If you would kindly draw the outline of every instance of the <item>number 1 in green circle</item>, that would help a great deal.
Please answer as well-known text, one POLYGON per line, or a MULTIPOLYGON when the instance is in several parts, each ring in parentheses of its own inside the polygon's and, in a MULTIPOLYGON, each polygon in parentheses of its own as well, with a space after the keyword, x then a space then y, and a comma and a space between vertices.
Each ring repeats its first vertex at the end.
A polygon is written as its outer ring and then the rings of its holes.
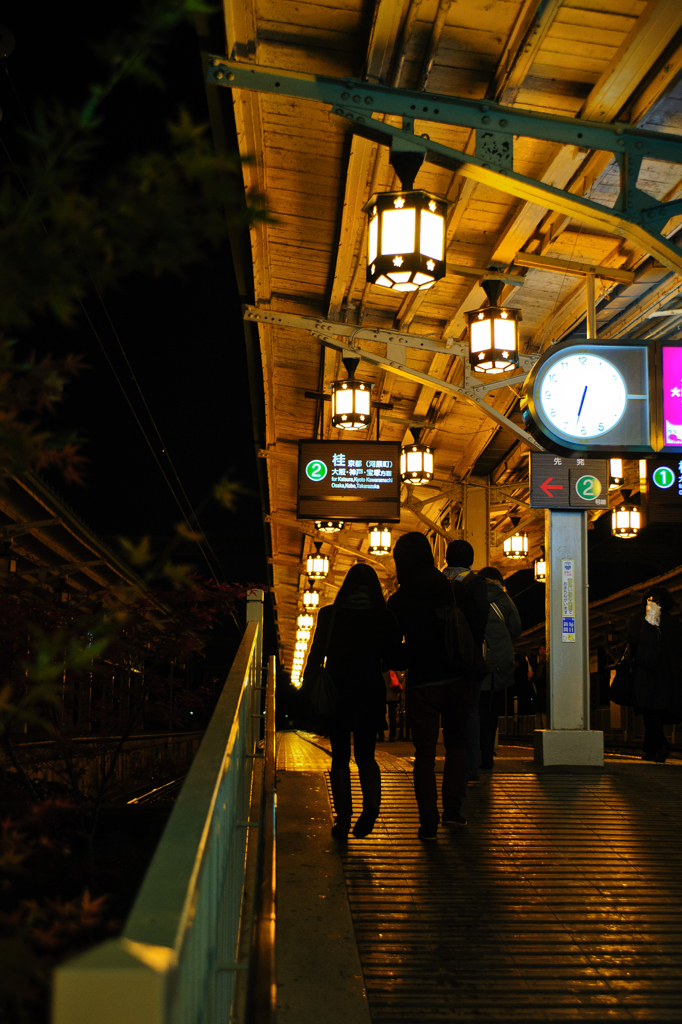
POLYGON ((316 459, 307 464, 305 471, 308 478, 313 481, 321 481, 327 476, 327 466, 322 460, 316 459))

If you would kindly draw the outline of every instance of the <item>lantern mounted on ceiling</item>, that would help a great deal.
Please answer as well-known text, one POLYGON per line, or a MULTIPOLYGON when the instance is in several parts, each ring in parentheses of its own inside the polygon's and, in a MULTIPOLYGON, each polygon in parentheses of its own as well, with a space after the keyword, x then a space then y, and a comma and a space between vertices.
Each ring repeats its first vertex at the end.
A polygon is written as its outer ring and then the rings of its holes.
POLYGON ((306 572, 310 580, 323 579, 328 575, 330 565, 328 556, 322 554, 320 550, 322 541, 315 541, 314 544, 316 552, 308 554, 306 562, 306 572))
POLYGON ((312 630, 314 623, 314 619, 312 615, 305 613, 300 613, 297 618, 297 628, 301 629, 312 630))
POLYGON ((528 535, 526 532, 517 532, 512 535, 504 539, 503 546, 504 554, 507 558, 519 560, 527 557, 529 548, 528 535))
POLYGON ((310 630, 308 629, 299 628, 296 632, 296 641, 303 641, 307 644, 310 638, 310 630))
POLYGON ((315 591, 311 585, 309 589, 303 592, 303 604, 305 609, 309 610, 309 611, 318 607, 320 595, 318 591, 315 591))
POLYGON ((68 607, 70 600, 70 591, 67 585, 66 579, 60 579, 54 587, 54 600, 56 604, 62 607, 68 607))
POLYGON ((328 520, 324 521, 315 521, 315 526, 318 531, 327 534, 333 534, 341 531, 344 525, 344 522, 340 520, 328 520))
POLYGON ((355 371, 360 360, 356 357, 344 356, 343 362, 348 374, 348 379, 331 382, 332 398, 332 427, 348 430, 356 430, 365 429, 370 425, 371 405, 371 383, 355 380, 355 371))
POLYGON ((534 580, 538 583, 546 583, 547 579, 547 561, 543 551, 542 556, 535 559, 533 563, 534 580))
POLYGON ((609 461, 609 490, 618 490, 624 483, 624 477, 623 460, 620 458, 611 458, 609 461))
POLYGON ((497 304, 505 283, 500 280, 492 279, 481 282, 488 299, 488 306, 466 313, 469 327, 469 358, 471 367, 474 371, 489 374, 500 374, 519 366, 519 340, 518 323, 523 318, 520 310, 502 307, 497 304))
POLYGON ((410 428, 414 443, 401 446, 400 475, 403 482, 416 485, 426 484, 433 480, 434 472, 434 463, 433 450, 430 446, 420 443, 421 428, 414 427, 410 428))
POLYGON ((611 532, 614 537, 618 537, 622 539, 632 539, 637 536, 642 526, 641 509, 633 505, 624 504, 619 506, 612 511, 612 515, 611 532))
POLYGON ((369 553, 373 555, 390 555, 391 551, 392 535, 390 527, 381 524, 369 528, 369 553))
POLYGON ((401 141, 394 143, 391 149, 390 161, 401 182, 401 192, 375 193, 364 208, 368 216, 368 248, 367 281, 400 293, 429 289, 446 274, 446 216, 450 204, 440 197, 421 190, 414 190, 415 177, 424 160, 425 152, 410 150, 406 139, 406 148, 400 152, 401 141))

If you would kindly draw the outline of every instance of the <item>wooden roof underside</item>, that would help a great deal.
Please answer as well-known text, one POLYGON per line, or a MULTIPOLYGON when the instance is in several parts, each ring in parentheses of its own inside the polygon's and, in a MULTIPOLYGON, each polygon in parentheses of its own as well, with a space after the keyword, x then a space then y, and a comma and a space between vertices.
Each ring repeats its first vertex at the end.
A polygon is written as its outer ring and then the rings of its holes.
MULTIPOLYGON (((682 4, 675 0, 315 0, 224 0, 228 57, 297 72, 361 79, 391 86, 501 102, 505 105, 605 122, 617 119, 648 129, 679 134, 682 123, 682 4)), ((264 193, 274 221, 251 229, 255 304, 261 308, 393 328, 439 339, 462 335, 465 311, 482 304, 484 296, 476 278, 451 272, 430 291, 402 297, 365 283, 365 219, 361 209, 372 192, 399 187, 384 147, 357 136, 323 104, 237 89, 232 94, 240 147, 247 191, 264 193)), ((426 162, 415 185, 448 197, 454 204, 448 228, 448 265, 478 268, 510 266, 519 251, 634 271, 634 283, 598 282, 600 337, 647 336, 659 329, 680 337, 680 319, 650 320, 646 316, 679 294, 682 281, 634 244, 426 162)), ((312 544, 310 525, 296 522, 296 443, 313 435, 318 404, 302 394, 323 389, 341 375, 339 353, 326 349, 306 331, 259 325, 266 413, 267 461, 274 588, 281 652, 288 666, 293 650, 296 617, 305 580, 301 566, 312 544)), ((403 441, 410 420, 425 421, 423 440, 435 447, 438 485, 465 480, 486 450, 492 479, 523 499, 527 494, 526 448, 505 435, 474 405, 361 362, 360 376, 375 383, 375 399, 395 406, 381 421, 381 439, 403 441)), ((586 315, 581 280, 547 271, 511 269, 526 276, 522 288, 508 288, 502 300, 523 310, 522 351, 536 352, 570 334, 586 315)), ((619 180, 611 154, 523 138, 515 144, 514 170, 611 206, 614 202, 619 180)), ((333 568, 322 599, 330 600, 349 566, 367 552, 366 529, 356 524, 324 544, 333 568)), ((543 514, 512 504, 495 506, 492 521, 492 561, 504 569, 501 544, 515 514, 531 535, 531 557, 540 552, 543 514)), ((682 167, 645 159, 637 186, 660 201, 682 195, 682 167)), ((441 379, 458 382, 462 367, 451 355, 408 349, 408 365, 441 379)), ((473 153, 474 131, 417 121, 414 132, 473 153)), ((457 507, 442 499, 422 509, 430 519, 457 527, 457 507)), ((518 389, 503 387, 488 399, 504 414, 515 409, 518 389)), ((429 529, 411 510, 404 508, 399 530, 429 529)), ((334 436, 325 404, 324 437, 334 436)), ((412 500, 428 498, 428 488, 417 488, 412 500)), ((682 216, 666 226, 670 236, 682 216)))

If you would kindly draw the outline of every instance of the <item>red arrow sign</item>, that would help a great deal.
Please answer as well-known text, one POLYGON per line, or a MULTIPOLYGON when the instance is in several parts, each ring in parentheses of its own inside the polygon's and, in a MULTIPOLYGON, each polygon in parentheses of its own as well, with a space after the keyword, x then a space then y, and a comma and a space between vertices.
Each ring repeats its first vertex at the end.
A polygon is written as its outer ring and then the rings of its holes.
POLYGON ((555 478, 553 477, 548 478, 542 483, 540 485, 541 490, 549 497, 553 497, 552 490, 562 490, 564 485, 558 484, 552 484, 551 481, 555 478))

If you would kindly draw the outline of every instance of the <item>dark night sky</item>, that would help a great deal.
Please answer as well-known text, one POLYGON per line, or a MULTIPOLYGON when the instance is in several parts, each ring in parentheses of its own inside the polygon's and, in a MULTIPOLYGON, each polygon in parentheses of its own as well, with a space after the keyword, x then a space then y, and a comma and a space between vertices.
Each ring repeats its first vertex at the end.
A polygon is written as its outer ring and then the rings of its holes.
MULTIPOLYGON (((129 279, 104 297, 107 309, 185 490, 212 545, 229 580, 265 582, 266 572, 240 307, 228 245, 219 252, 209 252, 205 264, 188 269, 180 278, 129 279), (236 513, 228 513, 211 497, 214 484, 227 472, 253 493, 240 499, 236 513)), ((151 536, 162 546, 182 517, 91 329, 82 317, 69 329, 48 321, 37 323, 30 332, 16 332, 22 344, 42 352, 82 354, 90 369, 67 387, 66 399, 50 426, 75 428, 86 440, 81 450, 88 458, 85 486, 67 485, 55 476, 49 480, 72 506, 103 538, 151 536)), ((36 97, 56 97, 66 104, 82 101, 88 84, 105 76, 88 43, 105 37, 111 28, 125 30, 128 5, 106 3, 84 8, 42 7, 39 18, 33 5, 14 1, 4 7, 2 19, 16 35, 16 47, 6 64, 23 109, 32 118, 36 97)), ((166 145, 165 122, 174 117, 181 104, 201 123, 208 120, 198 45, 193 26, 187 23, 172 33, 161 71, 167 91, 126 83, 105 106, 100 159, 166 145)), ((142 406, 104 311, 93 295, 84 304, 137 410, 142 406)), ((0 103, 4 114, 0 130, 6 148, 20 154, 22 114, 6 74, 0 80, 0 103)), ((146 416, 143 423, 157 450, 161 447, 146 416)))

